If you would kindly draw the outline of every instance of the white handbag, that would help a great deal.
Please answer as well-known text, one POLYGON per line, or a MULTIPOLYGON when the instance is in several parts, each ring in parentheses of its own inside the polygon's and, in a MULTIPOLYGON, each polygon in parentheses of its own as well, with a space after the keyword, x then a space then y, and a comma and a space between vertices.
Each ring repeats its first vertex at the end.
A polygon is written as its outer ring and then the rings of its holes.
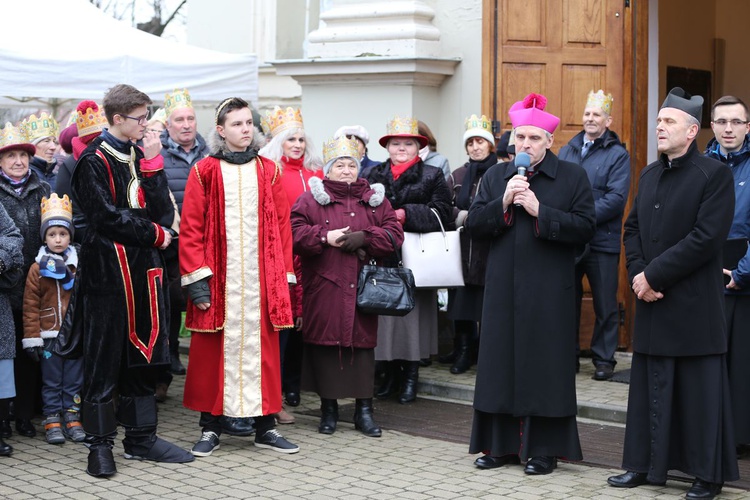
POLYGON ((405 232, 402 248, 403 266, 412 270, 416 288, 448 288, 464 286, 463 272, 462 268, 460 238, 458 231, 446 231, 436 210, 430 209, 437 218, 441 228, 440 232, 420 233, 405 232))

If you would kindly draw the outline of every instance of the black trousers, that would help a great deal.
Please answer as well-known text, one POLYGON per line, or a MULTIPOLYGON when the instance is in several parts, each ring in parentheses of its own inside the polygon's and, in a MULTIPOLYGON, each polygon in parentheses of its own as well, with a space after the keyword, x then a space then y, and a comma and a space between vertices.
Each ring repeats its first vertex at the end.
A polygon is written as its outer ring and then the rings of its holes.
MULTIPOLYGON (((168 282, 170 303, 169 324, 169 348, 170 356, 179 356, 179 335, 182 319, 182 313, 186 307, 186 303, 185 292, 180 284, 179 260, 176 251, 174 254, 168 249, 170 253, 165 253, 166 273, 168 282)), ((170 365, 164 365, 158 372, 156 383, 165 383, 168 387, 173 379, 170 365)))
MULTIPOLYGON (((210 431, 216 433, 219 437, 222 433, 222 427, 220 421, 221 415, 214 415, 209 412, 201 412, 201 416, 199 422, 203 432, 210 431)), ((267 415, 253 417, 255 423, 256 435, 261 435, 267 431, 275 427, 274 415, 267 415)))
POLYGON ((22 346, 23 332, 23 318, 22 311, 13 311, 13 317, 15 325, 16 343, 16 357, 14 361, 14 372, 16 391, 16 396, 14 400, 14 414, 16 419, 29 419, 33 418, 36 412, 35 410, 41 401, 41 373, 40 364, 32 360, 24 351, 22 346))
MULTIPOLYGON (((590 347, 593 355, 594 364, 604 363, 613 366, 617 365, 614 356, 617 348, 618 340, 619 316, 617 299, 619 263, 619 254, 591 251, 576 266, 576 308, 577 333, 580 328, 581 304, 583 292, 582 279, 585 274, 589 282, 591 289, 595 314, 595 325, 590 347)), ((576 342, 577 352, 579 342, 576 336, 576 342)))

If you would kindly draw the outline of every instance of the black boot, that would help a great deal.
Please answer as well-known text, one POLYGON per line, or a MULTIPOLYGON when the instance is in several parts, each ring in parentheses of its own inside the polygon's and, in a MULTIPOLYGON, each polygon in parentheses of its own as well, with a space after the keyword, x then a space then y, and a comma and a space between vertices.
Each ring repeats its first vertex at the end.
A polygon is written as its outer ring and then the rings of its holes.
POLYGON ((383 361, 384 365, 384 375, 383 380, 376 393, 376 397, 379 399, 386 399, 393 395, 398 391, 399 383, 400 368, 397 361, 383 361))
POLYGON ((0 440, 0 456, 9 456, 11 455, 13 451, 13 447, 6 443, 4 441, 1 437, 0 440))
POLYGON ((376 425, 373 419, 373 413, 372 398, 367 399, 356 399, 355 404, 355 408, 354 419, 355 429, 359 430, 368 437, 381 437, 382 433, 381 429, 376 425))
POLYGON ((454 363, 457 357, 459 348, 459 333, 455 331, 453 339, 453 348, 451 352, 445 355, 438 356, 438 362, 442 364, 450 364, 454 363))
POLYGON ((166 463, 185 463, 194 461, 194 456, 189 452, 156 436, 157 418, 156 399, 152 396, 130 397, 120 396, 118 408, 119 419, 125 430, 125 438, 123 439, 124 455, 125 459, 144 460, 166 463))
POLYGON ((402 391, 398 401, 401 405, 415 401, 417 392, 419 361, 403 361, 404 371, 404 381, 402 391))
POLYGON ((117 472, 112 449, 114 445, 114 441, 115 433, 108 436, 97 436, 87 435, 85 442, 89 448, 88 462, 86 472, 93 477, 108 477, 112 476, 117 472))
POLYGON ((321 417, 318 429, 319 433, 332 435, 335 432, 339 416, 338 409, 338 404, 336 399, 327 399, 321 398, 321 417))
POLYGON ((471 332, 461 331, 463 332, 457 333, 458 341, 458 350, 456 358, 450 369, 451 374, 460 374, 466 372, 471 366, 471 359, 472 355, 471 350, 471 332))

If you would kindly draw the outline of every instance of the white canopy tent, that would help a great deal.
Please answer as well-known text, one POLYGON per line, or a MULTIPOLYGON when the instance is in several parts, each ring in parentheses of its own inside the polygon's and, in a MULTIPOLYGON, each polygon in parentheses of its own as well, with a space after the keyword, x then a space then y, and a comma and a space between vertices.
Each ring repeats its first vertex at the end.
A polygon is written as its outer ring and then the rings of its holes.
POLYGON ((234 95, 257 103, 258 89, 258 64, 256 56, 251 54, 230 54, 191 46, 160 38, 136 29, 105 14, 86 0, 1 0, 3 24, 0 40, 0 96, 44 98, 100 99, 108 88, 118 83, 128 83, 148 94, 155 102, 163 101, 165 93, 177 88, 187 88, 193 100, 214 103, 234 95), (53 39, 54 28, 62 28, 63 35, 53 39))

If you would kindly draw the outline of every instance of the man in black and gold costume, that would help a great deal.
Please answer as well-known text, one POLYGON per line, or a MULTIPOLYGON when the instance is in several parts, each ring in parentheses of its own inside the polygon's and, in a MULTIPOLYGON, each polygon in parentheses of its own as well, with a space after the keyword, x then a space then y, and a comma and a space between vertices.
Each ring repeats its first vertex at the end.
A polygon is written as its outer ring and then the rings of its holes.
POLYGON ((118 422, 125 428, 124 458, 175 463, 192 462, 193 455, 156 436, 157 411, 154 393, 156 371, 153 366, 169 363, 167 322, 169 307, 164 263, 160 251, 169 245, 172 237, 165 227, 174 216, 160 154, 161 145, 157 133, 146 131, 150 98, 132 86, 121 84, 110 89, 104 97, 103 106, 109 127, 91 142, 78 161, 72 179, 72 189, 88 224, 80 255, 71 337, 82 337, 84 368, 82 421, 90 450, 87 471, 91 476, 106 477, 116 473, 112 450, 118 422), (134 144, 143 138, 143 149, 134 144))

